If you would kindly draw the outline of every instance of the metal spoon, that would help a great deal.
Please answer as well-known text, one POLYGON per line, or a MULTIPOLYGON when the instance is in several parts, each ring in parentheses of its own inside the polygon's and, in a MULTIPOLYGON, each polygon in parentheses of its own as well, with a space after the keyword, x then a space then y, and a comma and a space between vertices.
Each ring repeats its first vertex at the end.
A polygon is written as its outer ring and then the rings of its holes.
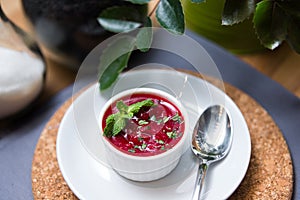
POLYGON ((193 153, 203 162, 199 166, 192 200, 200 200, 201 190, 203 185, 207 170, 210 164, 214 162, 218 161, 224 158, 228 153, 230 149, 232 141, 233 135, 231 127, 231 123, 228 115, 224 107, 219 105, 215 105, 207 108, 201 116, 197 122, 193 132, 192 149, 193 153))

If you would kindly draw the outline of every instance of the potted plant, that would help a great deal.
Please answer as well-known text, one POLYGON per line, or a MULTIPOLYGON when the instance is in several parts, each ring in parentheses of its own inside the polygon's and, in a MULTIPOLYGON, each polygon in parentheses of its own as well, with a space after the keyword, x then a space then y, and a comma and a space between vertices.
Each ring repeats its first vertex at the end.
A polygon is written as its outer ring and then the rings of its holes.
POLYGON ((142 24, 147 16, 148 9, 146 4, 134 4, 128 1, 120 0, 88 0, 84 1, 78 0, 22 0, 22 5, 26 16, 32 24, 36 38, 43 48, 43 53, 49 57, 70 68, 76 70, 80 67, 81 63, 87 55, 94 47, 107 38, 113 35, 113 33, 104 29, 97 21, 99 13, 114 12, 119 13, 118 17, 128 22, 131 21, 137 23, 142 24))
POLYGON ((300 52, 299 43, 299 29, 300 23, 299 14, 300 2, 291 0, 242 0, 238 1, 232 0, 208 0, 204 3, 196 5, 189 0, 183 0, 185 15, 187 26, 196 32, 216 42, 226 48, 235 53, 251 53, 256 52, 264 47, 272 50, 279 46, 285 39, 295 51, 299 53, 300 52))
MULTIPOLYGON (((185 4, 187 1, 195 6, 202 4, 210 3, 215 1, 222 5, 220 17, 220 23, 224 26, 234 26, 248 19, 247 23, 253 24, 253 30, 262 46, 272 50, 279 46, 284 40, 298 53, 300 53, 300 2, 293 0, 221 0, 206 0, 183 0, 185 4)), ((146 26, 151 26, 151 16, 155 13, 157 20, 162 27, 175 34, 183 34, 185 29, 185 22, 183 8, 180 0, 157 0, 155 5, 152 11, 150 11, 147 20, 146 26)), ((100 67, 106 68, 99 79, 101 90, 108 88, 116 79, 118 75, 127 65, 130 55, 130 49, 129 53, 117 59, 117 62, 113 62, 105 66, 100 61, 100 67)), ((131 30, 140 27, 140 24, 132 25, 132 22, 125 21, 112 13, 106 11, 105 15, 101 14, 98 19, 100 23, 105 29, 116 32, 121 32, 131 30), (118 27, 114 30, 110 30, 112 27, 118 27)), ((147 51, 146 45, 151 46, 151 33, 142 29, 137 35, 136 41, 126 42, 123 44, 132 48, 136 47, 142 51, 147 51)), ((151 0, 126 0, 134 4, 148 4, 151 0)), ((103 57, 110 56, 104 52, 103 57)), ((222 37, 222 32, 220 36, 222 37)))

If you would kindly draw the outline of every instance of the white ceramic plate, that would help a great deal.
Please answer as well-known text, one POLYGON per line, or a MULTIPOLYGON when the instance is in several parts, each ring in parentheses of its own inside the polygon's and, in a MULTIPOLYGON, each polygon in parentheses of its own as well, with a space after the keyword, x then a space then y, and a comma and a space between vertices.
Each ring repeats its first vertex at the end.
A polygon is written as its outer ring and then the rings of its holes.
POLYGON ((140 70, 128 72, 122 75, 116 85, 110 90, 103 94, 99 94, 98 85, 93 85, 79 96, 70 107, 63 118, 58 132, 57 141, 57 155, 59 166, 64 178, 71 189, 78 198, 91 200, 95 199, 150 200, 165 200, 169 199, 176 200, 187 200, 191 199, 197 170, 197 161, 189 149, 185 152, 179 164, 173 172, 167 176, 157 181, 142 183, 130 181, 121 177, 113 170, 109 166, 106 162, 103 146, 100 139, 97 118, 102 105, 106 102, 108 97, 123 90, 138 87, 151 87, 164 90, 177 97, 187 109, 190 119, 189 127, 191 131, 194 126, 197 119, 204 109, 210 105, 218 103, 225 105, 231 117, 234 137, 231 151, 225 159, 213 165, 209 168, 205 182, 203 193, 203 199, 212 200, 225 199, 229 197, 239 185, 243 178, 247 170, 250 158, 251 150, 251 145, 249 132, 245 121, 240 111, 233 101, 223 92, 205 81, 191 75, 175 71, 157 70, 140 70), (82 130, 87 134, 77 134, 82 130))

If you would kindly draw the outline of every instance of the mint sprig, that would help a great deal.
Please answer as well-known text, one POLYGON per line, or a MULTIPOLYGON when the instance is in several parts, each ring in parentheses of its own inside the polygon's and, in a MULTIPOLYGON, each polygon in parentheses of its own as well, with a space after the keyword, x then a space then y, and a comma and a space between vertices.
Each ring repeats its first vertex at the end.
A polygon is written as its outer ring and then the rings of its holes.
POLYGON ((121 100, 116 103, 116 106, 118 110, 118 112, 110 115, 106 118, 106 125, 104 129, 103 135, 107 137, 110 137, 115 136, 119 133, 125 128, 127 119, 130 119, 144 107, 150 107, 154 105, 154 104, 153 100, 149 99, 147 99, 140 102, 135 103, 128 106, 121 100))

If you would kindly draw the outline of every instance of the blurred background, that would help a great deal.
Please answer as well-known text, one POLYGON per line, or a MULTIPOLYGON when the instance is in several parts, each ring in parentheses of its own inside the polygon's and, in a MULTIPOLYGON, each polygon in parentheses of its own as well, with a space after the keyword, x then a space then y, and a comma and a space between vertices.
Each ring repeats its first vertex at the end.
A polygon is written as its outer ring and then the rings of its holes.
MULTIPOLYGON (((114 5, 123 6, 121 5, 132 6, 137 12, 135 21, 142 21, 155 6, 157 2, 156 0, 150 1, 148 10, 146 5, 134 5, 126 1, 118 0, 106 0, 100 2, 96 0, 81 1, 79 0, 72 1, 42 0, 1 0, 1 7, 8 18, 17 26, 36 39, 43 56, 46 68, 45 73, 45 82, 42 93, 41 99, 44 101, 72 83, 75 79, 78 68, 85 57, 94 46, 112 34, 106 31, 99 25, 95 19, 101 10, 114 5)), ((284 43, 274 50, 266 50, 258 41, 252 28, 251 20, 247 20, 242 24, 238 24, 238 27, 234 26, 225 28, 220 25, 220 17, 223 4, 218 3, 218 7, 214 8, 215 0, 209 0, 201 5, 197 6, 191 5, 190 0, 184 0, 182 3, 186 19, 186 24, 187 28, 221 46, 231 52, 236 56, 261 72, 279 83, 300 98, 300 55, 293 51, 287 43, 284 43), (210 16, 213 12, 217 16, 210 16), (216 9, 211 11, 208 9, 216 9)), ((154 26, 158 26, 153 15, 154 26)))

